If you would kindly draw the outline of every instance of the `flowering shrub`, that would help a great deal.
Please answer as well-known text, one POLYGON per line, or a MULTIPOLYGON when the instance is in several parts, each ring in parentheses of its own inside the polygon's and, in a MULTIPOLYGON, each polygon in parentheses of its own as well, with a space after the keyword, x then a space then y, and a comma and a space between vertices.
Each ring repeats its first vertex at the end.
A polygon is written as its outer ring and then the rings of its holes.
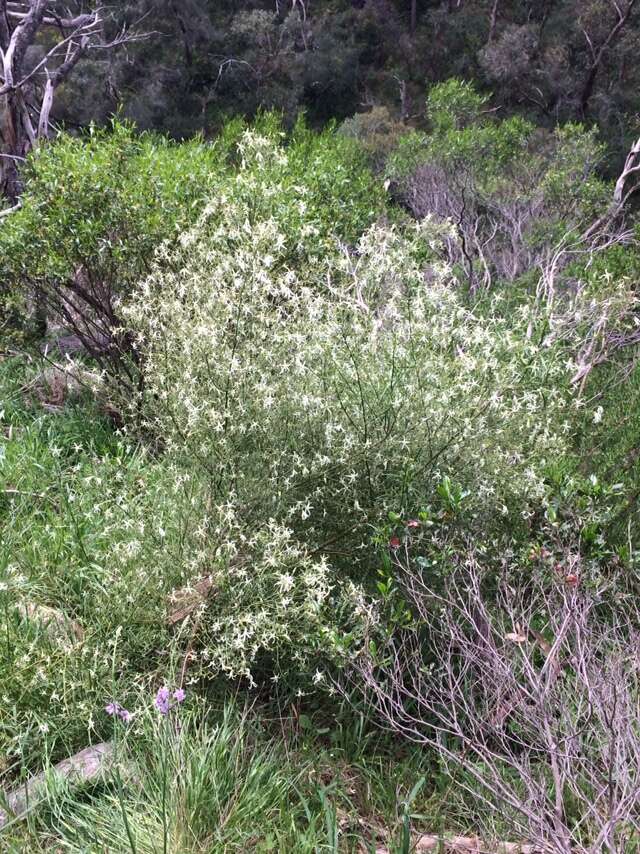
MULTIPOLYGON (((180 248, 160 254, 153 272, 122 311, 144 356, 145 394, 135 405, 143 410, 144 427, 162 437, 167 449, 205 471, 215 504, 233 508, 249 532, 267 518, 290 529, 312 553, 335 556, 350 567, 367 560, 368 529, 389 511, 420 506, 447 474, 469 492, 474 513, 490 521, 543 495, 541 473, 546 460, 564 448, 567 366, 556 347, 540 347, 536 316, 528 308, 512 309, 509 319, 502 317, 499 297, 478 314, 463 305, 449 271, 435 260, 444 227, 426 221, 405 235, 393 227, 372 227, 362 237, 354 253, 338 247, 316 253, 317 227, 304 219, 292 233, 281 226, 277 214, 281 185, 266 164, 286 160, 287 153, 266 139, 247 133, 240 142, 243 160, 235 185, 213 197, 196 227, 182 235, 180 248), (294 243, 299 262, 294 270, 288 263, 294 243)), ((224 543, 223 525, 216 535, 224 543)))
POLYGON ((153 271, 121 309, 144 369, 143 394, 129 402, 138 424, 161 441, 169 459, 200 474, 210 495, 204 526, 216 591, 198 628, 204 670, 254 679, 266 657, 277 668, 309 673, 315 656, 339 654, 340 613, 360 614, 362 598, 358 588, 344 585, 344 578, 367 587, 379 566, 381 549, 393 548, 393 534, 379 536, 392 513, 406 519, 432 503, 498 554, 504 543, 529 537, 532 520, 552 511, 549 472, 570 453, 581 377, 613 346, 610 333, 632 323, 632 300, 624 283, 602 296, 595 285, 542 308, 496 293, 470 308, 450 268, 439 260, 443 240, 455 239, 448 225, 428 218, 412 226, 371 225, 354 247, 345 247, 318 223, 303 182, 293 192, 288 178, 290 153, 272 139, 248 131, 240 140, 241 163, 235 181, 209 201, 197 225, 182 235, 179 246, 159 253, 153 271))

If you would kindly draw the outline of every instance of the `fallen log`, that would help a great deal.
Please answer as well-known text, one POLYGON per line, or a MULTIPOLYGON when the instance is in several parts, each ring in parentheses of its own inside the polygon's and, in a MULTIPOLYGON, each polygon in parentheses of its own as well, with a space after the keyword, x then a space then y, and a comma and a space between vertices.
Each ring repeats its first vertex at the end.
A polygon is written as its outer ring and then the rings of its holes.
MULTIPOLYGON (((441 854, 538 854, 539 850, 534 845, 509 842, 499 842, 489 845, 477 837, 466 837, 446 834, 440 835, 423 834, 416 840, 413 850, 416 852, 441 854)), ((375 854, 390 854, 389 849, 385 848, 377 848, 375 854)))
POLYGON ((114 745, 110 742, 104 742, 86 748, 50 768, 33 776, 18 788, 8 793, 4 798, 7 810, 0 808, 0 829, 14 818, 18 818, 26 813, 28 809, 42 800, 46 793, 48 780, 51 776, 75 785, 90 782, 100 778, 114 766, 114 745))

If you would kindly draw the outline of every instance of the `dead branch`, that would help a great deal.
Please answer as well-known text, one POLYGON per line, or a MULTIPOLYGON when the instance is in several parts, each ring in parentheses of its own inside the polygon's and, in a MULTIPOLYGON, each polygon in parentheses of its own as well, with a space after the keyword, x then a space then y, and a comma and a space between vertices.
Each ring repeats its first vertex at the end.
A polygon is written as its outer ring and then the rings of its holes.
POLYGON ((562 854, 622 853, 640 833, 640 615, 632 600, 604 610, 602 594, 582 586, 579 556, 568 556, 566 563, 556 567, 556 577, 503 580, 490 600, 485 593, 486 576, 472 552, 462 561, 441 592, 434 590, 407 551, 396 556, 396 571, 416 618, 414 627, 392 637, 374 654, 367 642, 355 668, 354 680, 374 707, 383 725, 402 737, 436 751, 444 768, 473 809, 471 817, 487 840, 499 838, 494 818, 541 851, 562 854))
POLYGON ((638 138, 631 147, 627 155, 623 169, 616 182, 614 193, 614 203, 622 208, 630 196, 640 188, 640 181, 635 181, 631 187, 627 189, 627 182, 630 176, 640 172, 640 138, 638 138))

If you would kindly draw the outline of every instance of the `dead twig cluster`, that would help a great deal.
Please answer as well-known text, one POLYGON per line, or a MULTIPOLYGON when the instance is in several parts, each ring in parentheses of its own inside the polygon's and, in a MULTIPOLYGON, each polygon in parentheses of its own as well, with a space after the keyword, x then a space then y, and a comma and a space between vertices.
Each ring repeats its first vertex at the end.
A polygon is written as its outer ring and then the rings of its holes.
POLYGON ((486 591, 487 579, 473 554, 460 564, 441 592, 435 591, 406 552, 395 559, 406 597, 417 617, 414 627, 390 638, 374 656, 368 646, 357 663, 355 677, 386 727, 407 739, 435 750, 445 769, 474 810, 470 819, 486 839, 499 839, 505 830, 537 846, 540 851, 566 854, 628 851, 640 838, 640 614, 633 601, 605 608, 604 596, 582 585, 579 563, 561 568, 554 580, 500 581, 489 596, 486 591))

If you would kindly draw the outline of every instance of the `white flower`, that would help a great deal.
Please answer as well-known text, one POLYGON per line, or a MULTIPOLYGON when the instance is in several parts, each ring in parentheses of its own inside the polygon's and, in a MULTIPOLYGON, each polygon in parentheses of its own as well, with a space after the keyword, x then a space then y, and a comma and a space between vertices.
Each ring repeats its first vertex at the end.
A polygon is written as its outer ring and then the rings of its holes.
POLYGON ((287 573, 283 573, 277 576, 276 585, 281 593, 286 593, 290 591, 294 586, 295 580, 293 576, 287 573))

